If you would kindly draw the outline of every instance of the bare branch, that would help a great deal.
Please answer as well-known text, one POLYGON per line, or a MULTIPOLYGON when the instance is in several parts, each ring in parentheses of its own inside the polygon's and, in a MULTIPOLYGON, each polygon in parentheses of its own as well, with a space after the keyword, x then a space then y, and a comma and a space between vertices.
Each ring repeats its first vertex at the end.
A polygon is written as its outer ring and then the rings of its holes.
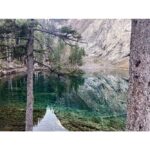
POLYGON ((36 31, 42 32, 55 36, 61 38, 59 39, 63 39, 75 42, 82 43, 86 43, 82 41, 78 41, 80 40, 76 37, 70 34, 62 33, 58 30, 54 31, 51 31, 43 29, 33 29, 36 31))

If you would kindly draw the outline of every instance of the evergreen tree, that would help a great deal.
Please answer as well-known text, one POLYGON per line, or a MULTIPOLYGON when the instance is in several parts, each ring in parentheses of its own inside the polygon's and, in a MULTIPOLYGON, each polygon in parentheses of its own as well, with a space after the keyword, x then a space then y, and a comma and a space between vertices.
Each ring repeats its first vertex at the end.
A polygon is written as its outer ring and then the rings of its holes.
MULTIPOLYGON (((47 34, 49 36, 52 38, 56 38, 61 39, 64 43, 69 45, 72 46, 72 45, 77 43, 81 38, 80 33, 79 35, 76 31, 69 27, 65 27, 58 29, 52 28, 48 29, 43 27, 40 23, 39 21, 33 19, 25 20, 16 20, 10 19, 8 20, 2 20, 0 23, 0 45, 1 53, 3 57, 2 59, 6 59, 15 58, 21 60, 22 56, 25 60, 26 58, 27 74, 27 99, 26 120, 26 130, 28 131, 32 130, 33 122, 33 114, 32 116, 33 110, 34 97, 33 94, 33 80, 34 62, 36 62, 42 65, 44 65, 43 63, 36 60, 34 56, 34 53, 38 53, 40 54, 45 53, 46 49, 50 52, 54 50, 51 45, 47 44, 40 39, 35 35, 42 33, 43 36, 43 33, 45 38, 47 34), (36 45, 39 44, 41 49, 37 49, 40 47, 36 45), (34 44, 36 40, 37 44, 34 44)), ((60 58, 59 53, 63 45, 59 45, 61 46, 57 48, 56 57, 56 58, 58 62, 60 58)), ((49 67, 48 68, 52 70, 50 71, 56 71, 54 70, 49 67)))

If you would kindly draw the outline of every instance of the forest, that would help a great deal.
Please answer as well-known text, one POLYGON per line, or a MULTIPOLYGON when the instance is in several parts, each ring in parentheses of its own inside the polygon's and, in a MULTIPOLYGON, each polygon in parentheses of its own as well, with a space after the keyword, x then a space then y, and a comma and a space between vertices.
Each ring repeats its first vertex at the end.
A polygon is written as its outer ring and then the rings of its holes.
POLYGON ((34 19, 1 19, 0 22, 0 130, 3 131, 150 131, 150 89, 150 68, 149 66, 150 57, 150 19, 134 19, 130 20, 124 19, 120 20, 114 19, 101 19, 97 20, 91 19, 34 19))

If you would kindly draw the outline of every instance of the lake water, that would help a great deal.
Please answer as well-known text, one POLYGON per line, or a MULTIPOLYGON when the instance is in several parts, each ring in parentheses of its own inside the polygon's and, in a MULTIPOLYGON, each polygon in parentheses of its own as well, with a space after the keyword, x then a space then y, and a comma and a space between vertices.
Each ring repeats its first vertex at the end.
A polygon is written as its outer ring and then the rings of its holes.
MULTIPOLYGON (((128 76, 124 73, 112 72, 86 73, 82 75, 70 76, 58 76, 54 74, 50 74, 46 73, 36 72, 34 76, 34 97, 33 120, 33 131, 119 131, 125 129, 126 111, 126 106, 128 83, 128 76)), ((26 74, 18 74, 20 75, 10 76, 0 79, 0 131, 25 131, 25 127, 26 97, 26 74)))

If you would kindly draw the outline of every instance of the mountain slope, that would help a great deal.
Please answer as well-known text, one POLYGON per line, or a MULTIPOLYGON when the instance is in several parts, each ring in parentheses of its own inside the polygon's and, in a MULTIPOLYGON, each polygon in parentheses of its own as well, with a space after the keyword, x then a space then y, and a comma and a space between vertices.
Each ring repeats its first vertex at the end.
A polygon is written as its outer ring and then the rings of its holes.
POLYGON ((84 47, 86 52, 86 56, 84 60, 84 64, 87 64, 89 60, 90 62, 89 64, 95 63, 93 64, 114 64, 127 69, 128 65, 129 47, 130 43, 131 25, 131 21, 126 19, 80 19, 82 20, 75 19, 72 19, 68 20, 64 20, 60 21, 62 25, 69 25, 71 26, 79 32, 82 36, 82 37, 86 44, 79 44, 84 47))

